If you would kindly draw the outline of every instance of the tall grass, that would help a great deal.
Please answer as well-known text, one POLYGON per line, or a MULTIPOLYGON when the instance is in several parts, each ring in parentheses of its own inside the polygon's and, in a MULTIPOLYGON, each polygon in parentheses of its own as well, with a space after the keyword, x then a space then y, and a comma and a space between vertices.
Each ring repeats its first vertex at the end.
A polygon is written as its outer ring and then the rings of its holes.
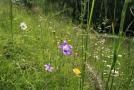
POLYGON ((13 31, 13 8, 12 1, 10 0, 9 4, 10 2, 10 15, 9 13, 10 17, 10 26, 11 36, 12 48, 14 47, 13 44, 14 40, 12 39, 14 38, 13 31))
MULTIPOLYGON (((124 9, 122 11, 122 21, 121 19, 119 38, 114 38, 114 44, 112 39, 111 39, 102 35, 97 35, 91 32, 93 25, 92 23, 93 19, 94 8, 97 1, 96 0, 92 0, 91 4, 93 5, 89 6, 90 0, 84 0, 84 6, 82 6, 81 17, 80 16, 81 21, 81 25, 75 25, 72 21, 70 17, 67 17, 61 14, 65 11, 64 9, 60 11, 53 9, 54 12, 46 13, 41 8, 38 12, 34 12, 30 9, 21 5, 17 5, 10 2, 2 5, 0 9, 0 26, 0 69, 1 67, 0 74, 0 89, 3 90, 28 90, 74 90, 113 90, 118 89, 125 90, 134 89, 133 82, 134 84, 133 78, 134 80, 133 73, 134 73, 133 66, 134 68, 133 61, 133 42, 125 43, 123 32, 123 27, 124 19, 128 2, 126 1, 124 5, 124 9), (58 45, 64 41, 65 39, 69 44, 73 46, 73 56, 64 56, 60 50, 58 49, 58 45), (44 64, 48 64, 49 62, 54 68, 54 72, 49 72, 45 71, 44 64), (19 25, 22 21, 26 22, 28 27, 26 31, 21 31, 19 25), (81 73, 80 76, 75 75, 72 69, 76 67, 80 68, 81 73), (112 70, 115 72, 118 66, 121 75, 116 77, 114 76, 112 70), (87 24, 83 25, 85 14, 87 14, 87 24), (7 58, 5 53, 9 53, 13 54, 12 58, 7 58), (118 58, 118 54, 122 54, 122 57, 118 58), (106 66, 112 63, 111 68, 106 66), (13 47, 13 51, 9 50, 13 47), (6 34, 6 29, 9 30, 6 34), (127 49, 127 44, 130 45, 127 49), (131 59, 129 63, 128 59, 131 59), (106 84, 106 86, 102 85, 106 84), (117 64, 120 63, 120 65, 117 64), (102 74, 102 76, 99 75, 102 74)), ((35 3, 39 4, 39 8, 42 7, 49 8, 46 6, 41 6, 48 1, 44 0, 34 0, 35 3)), ((114 34, 114 24, 112 25, 113 36, 114 34)))
MULTIPOLYGON (((85 0, 84 3, 84 10, 83 15, 84 17, 86 10, 86 6, 88 8, 87 19, 87 26, 84 33, 82 34, 85 35, 81 38, 85 37, 84 38, 83 40, 82 38, 83 42, 84 49, 82 50, 85 50, 81 52, 85 52, 84 53, 82 61, 83 62, 82 71, 82 85, 80 86, 84 86, 85 72, 87 71, 85 70, 86 68, 85 69, 86 65, 85 65, 87 62, 87 57, 89 50, 88 52, 89 48, 88 50, 89 41, 90 37, 89 39, 89 33, 91 29, 91 24, 93 12, 95 1, 96 0, 92 0, 91 12, 89 12, 90 10, 89 4, 89 0, 87 1, 85 0), (89 20, 88 18, 89 16, 89 20)), ((83 87, 80 89, 83 90, 83 87)))
MULTIPOLYGON (((126 11, 128 6, 129 0, 125 0, 125 2, 122 10, 121 19, 119 31, 119 38, 116 40, 115 38, 114 42, 113 55, 113 60, 109 74, 108 79, 106 83, 106 87, 105 90, 111 90, 112 86, 112 85, 111 83, 111 88, 109 88, 109 84, 112 71, 113 70, 114 70, 116 63, 118 59, 118 55, 120 47, 124 39, 123 35, 124 37, 123 33, 123 29, 125 17, 126 11)), ((113 26, 113 30, 114 32, 114 28, 113 26)), ((113 81, 112 82, 113 84, 113 81)))

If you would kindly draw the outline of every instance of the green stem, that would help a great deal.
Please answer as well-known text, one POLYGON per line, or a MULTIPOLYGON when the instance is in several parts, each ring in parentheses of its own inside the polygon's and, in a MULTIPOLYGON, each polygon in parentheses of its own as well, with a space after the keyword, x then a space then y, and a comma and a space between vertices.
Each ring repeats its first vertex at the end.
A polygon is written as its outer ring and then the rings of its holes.
POLYGON ((10 25, 11 33, 11 38, 13 42, 13 8, 12 1, 10 0, 10 23, 11 27, 10 25))
MULTIPOLYGON (((84 46, 84 59, 83 57, 84 61, 83 59, 82 73, 82 89, 80 90, 83 90, 84 84, 85 79, 84 81, 85 73, 85 64, 87 60, 88 44, 89 35, 88 37, 89 33, 89 31, 88 31, 91 25, 92 18, 93 12, 95 1, 96 0, 92 0, 92 3, 91 10, 89 19, 89 21, 87 17, 87 22, 88 20, 87 26, 85 32, 85 39, 84 37, 85 41, 83 44, 84 46)), ((88 6, 89 4, 89 0, 88 1, 88 2, 84 2, 87 3, 88 3, 88 6)), ((87 16, 88 14, 89 16, 89 11, 88 12, 87 16)), ((88 7, 88 11, 89 10, 89 6, 88 7)), ((85 7, 86 9, 86 6, 85 7)), ((86 11, 85 10, 85 12, 86 12, 86 11)), ((85 4, 85 5, 86 5, 86 4, 85 4)))
POLYGON ((107 0, 104 0, 104 4, 105 10, 105 20, 107 17, 107 0))
MULTIPOLYGON (((11 34, 11 38, 12 46, 12 51, 14 48, 14 41, 13 28, 13 5, 11 0, 10 1, 10 28, 11 32, 10 30, 11 34)), ((12 54, 12 60, 13 58, 13 52, 12 54)))
MULTIPOLYGON (((107 79, 105 90, 109 90, 109 87, 108 89, 110 80, 112 70, 115 68, 116 63, 118 59, 117 55, 118 57, 118 52, 121 44, 123 40, 123 29, 125 17, 125 15, 128 5, 129 0, 125 0, 125 1, 122 12, 121 17, 121 19, 119 31, 119 37, 116 41, 114 38, 114 43, 115 41, 114 45, 113 56, 113 60, 111 68, 109 73, 108 80, 107 79)), ((114 31, 114 30, 113 29, 113 31, 114 31)))

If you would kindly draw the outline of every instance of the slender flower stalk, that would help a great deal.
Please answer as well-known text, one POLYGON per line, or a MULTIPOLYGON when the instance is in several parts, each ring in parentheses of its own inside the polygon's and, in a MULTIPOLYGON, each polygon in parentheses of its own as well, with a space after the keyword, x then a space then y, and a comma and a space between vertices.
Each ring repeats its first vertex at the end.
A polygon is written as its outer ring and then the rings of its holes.
MULTIPOLYGON (((14 49, 14 34, 13 34, 13 4, 12 1, 10 0, 10 33, 11 33, 11 42, 12 42, 12 47, 11 48, 14 49)), ((13 56, 12 56, 12 59, 13 59, 13 56)), ((12 54, 12 55, 14 55, 12 54)))
POLYGON ((10 2, 10 19, 11 29, 10 27, 11 31, 11 38, 13 42, 13 5, 11 0, 10 2))
MULTIPOLYGON (((92 3, 91 10, 90 14, 89 14, 89 10, 88 13, 89 16, 90 15, 89 18, 89 20, 87 17, 87 26, 85 30, 85 35, 83 44, 84 48, 83 51, 84 49, 84 54, 83 52, 84 56, 83 59, 82 72, 82 77, 81 84, 83 84, 79 86, 83 86, 81 88, 81 90, 83 90, 85 79, 84 81, 85 75, 85 66, 86 68, 85 64, 87 60, 88 44, 89 42, 88 43, 89 39, 89 35, 88 37, 89 33, 89 32, 91 24, 93 13, 94 8, 95 0, 93 0, 92 3)), ((86 4, 87 3, 88 3, 88 5, 89 5, 89 2, 90 1, 86 2, 85 0, 85 6, 86 4)), ((88 11, 89 9, 89 7, 90 6, 88 6, 88 11)), ((87 7, 86 5, 85 7, 87 7)))

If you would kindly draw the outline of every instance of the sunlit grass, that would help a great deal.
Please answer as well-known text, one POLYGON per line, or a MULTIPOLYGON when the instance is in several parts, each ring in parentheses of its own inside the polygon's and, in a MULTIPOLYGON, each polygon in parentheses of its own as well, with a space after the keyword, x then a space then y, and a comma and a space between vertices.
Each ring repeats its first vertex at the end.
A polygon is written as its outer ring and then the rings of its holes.
MULTIPOLYGON (((0 90, 17 90, 21 89, 23 90, 27 89, 38 90, 80 90, 82 68, 83 62, 82 63, 83 58, 82 54, 83 42, 81 38, 82 34, 82 29, 78 26, 77 26, 72 23, 70 18, 65 17, 61 15, 55 15, 55 12, 51 17, 51 14, 46 15, 42 13, 42 12, 38 14, 31 11, 27 9, 17 5, 13 5, 12 10, 13 19, 12 20, 12 32, 11 34, 10 11, 10 6, 7 4, 0 4, 0 17, 2 17, 0 21, 0 70, 0 90), (58 47, 65 39, 68 43, 68 44, 73 46, 72 51, 72 55, 65 56, 58 47), (48 64, 50 63, 53 68, 52 72, 46 71, 44 65, 48 64), (27 30, 21 30, 20 25, 21 22, 25 22, 27 26, 27 30), (13 34, 13 41, 11 38, 13 34), (73 72, 75 68, 75 73, 73 72)), ((90 53, 87 49, 86 54, 86 65, 90 64, 92 66, 85 69, 85 73, 84 78, 85 78, 83 86, 83 90, 94 90, 98 84, 98 78, 102 80, 104 86, 108 77, 112 62, 113 52, 113 38, 101 37, 91 33, 90 38, 90 45, 88 41, 86 46, 90 49, 90 53)), ((127 40, 125 40, 120 49, 117 56, 118 58, 117 64, 115 66, 115 74, 113 73, 111 74, 114 78, 112 90, 120 89, 123 90, 134 90, 134 79, 133 75, 134 63, 133 59, 134 47, 132 46, 134 42, 127 40)))

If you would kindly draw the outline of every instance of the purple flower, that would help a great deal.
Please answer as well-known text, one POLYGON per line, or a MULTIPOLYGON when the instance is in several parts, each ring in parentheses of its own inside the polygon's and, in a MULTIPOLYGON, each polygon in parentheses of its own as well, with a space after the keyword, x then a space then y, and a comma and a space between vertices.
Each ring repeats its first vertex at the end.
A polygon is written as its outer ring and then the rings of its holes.
POLYGON ((51 72, 53 71, 53 67, 49 64, 45 64, 44 66, 46 71, 51 72))
POLYGON ((68 41, 64 41, 60 46, 59 44, 59 47, 62 51, 64 55, 72 55, 72 51, 71 50, 73 47, 66 42, 68 41))

